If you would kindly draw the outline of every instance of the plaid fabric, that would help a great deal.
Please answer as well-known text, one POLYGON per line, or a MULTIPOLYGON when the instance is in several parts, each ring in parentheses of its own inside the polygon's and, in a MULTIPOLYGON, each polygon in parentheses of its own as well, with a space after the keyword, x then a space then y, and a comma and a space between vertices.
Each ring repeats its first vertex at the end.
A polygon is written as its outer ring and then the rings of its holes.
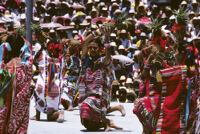
POLYGON ((161 70, 163 82, 162 91, 162 99, 161 110, 159 118, 156 129, 156 132, 160 132, 166 134, 176 134, 184 132, 184 122, 183 105, 183 101, 185 97, 186 85, 186 79, 187 67, 183 66, 175 66, 175 67, 162 70, 161 70))
POLYGON ((108 105, 110 101, 110 92, 111 79, 110 74, 108 70, 112 69, 108 67, 111 67, 109 66, 105 67, 103 64, 103 58, 99 58, 94 64, 93 63, 95 70, 92 70, 90 64, 88 64, 88 65, 85 69, 84 65, 83 68, 82 68, 79 80, 79 98, 81 99, 91 95, 98 95, 102 100, 104 104, 108 105))
POLYGON ((84 124, 84 119, 86 119, 97 124, 101 124, 102 118, 105 117, 105 114, 102 114, 101 109, 101 103, 100 99, 95 98, 97 97, 92 96, 90 97, 89 97, 86 99, 84 101, 81 105, 80 110, 80 114, 81 122, 84 126, 87 124, 84 124))
POLYGON ((151 131, 155 130, 157 121, 158 120, 158 116, 160 112, 160 99, 161 95, 160 94, 160 90, 161 84, 153 82, 155 83, 153 85, 152 81, 149 85, 147 81, 145 86, 142 86, 146 88, 146 96, 145 96, 141 98, 136 99, 135 104, 135 106, 133 110, 133 114, 134 112, 138 117, 140 121, 146 129, 151 131))

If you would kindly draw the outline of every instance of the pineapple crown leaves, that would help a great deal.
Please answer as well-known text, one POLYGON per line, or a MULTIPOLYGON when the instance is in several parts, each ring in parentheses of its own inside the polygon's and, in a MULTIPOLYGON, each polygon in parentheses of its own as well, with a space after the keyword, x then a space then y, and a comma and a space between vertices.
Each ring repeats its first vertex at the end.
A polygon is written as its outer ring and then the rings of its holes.
POLYGON ((115 19, 116 26, 126 25, 127 26, 132 23, 128 20, 128 16, 126 12, 121 13, 119 16, 118 15, 115 19))
POLYGON ((32 27, 31 27, 33 31, 39 33, 37 32, 42 33, 42 29, 39 23, 35 24, 32 23, 32 27))
POLYGON ((124 24, 127 28, 130 23, 131 25, 131 23, 128 19, 127 13, 125 12, 124 12, 119 15, 120 16, 115 17, 114 22, 111 21, 106 23, 105 26, 110 27, 112 29, 114 29, 116 27, 122 27, 124 24))
POLYGON ((160 30, 162 26, 163 21, 158 19, 159 18, 153 19, 152 18, 152 23, 144 25, 148 28, 151 29, 153 34, 154 34, 159 31, 160 31, 160 30))
POLYGON ((188 10, 184 10, 181 6, 179 9, 173 12, 176 17, 176 22, 181 25, 185 25, 187 22, 189 14, 188 10))
POLYGON ((16 34, 23 36, 25 36, 26 32, 25 28, 24 27, 20 27, 15 30, 16 32, 16 34))

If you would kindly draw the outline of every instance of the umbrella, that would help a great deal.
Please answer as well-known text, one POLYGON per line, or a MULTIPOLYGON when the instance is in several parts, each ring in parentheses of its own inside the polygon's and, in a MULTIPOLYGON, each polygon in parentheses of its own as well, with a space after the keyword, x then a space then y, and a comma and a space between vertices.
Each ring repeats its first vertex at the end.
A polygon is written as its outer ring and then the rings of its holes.
POLYGON ((55 28, 63 26, 62 25, 58 23, 51 22, 49 23, 44 23, 39 25, 43 28, 55 28))
POLYGON ((2 6, 0 6, 0 10, 5 10, 6 8, 2 6))
POLYGON ((96 23, 99 21, 103 23, 108 19, 105 17, 97 17, 93 19, 92 22, 93 23, 95 24, 96 23))
POLYGON ((150 19, 146 17, 143 17, 138 20, 139 22, 139 23, 143 24, 147 24, 152 23, 150 19))
POLYGON ((63 26, 56 29, 59 30, 66 30, 73 29, 75 27, 73 26, 63 26))
POLYGON ((112 56, 113 59, 117 59, 118 60, 124 65, 133 63, 134 61, 128 57, 123 55, 116 55, 112 56))
POLYGON ((71 5, 72 8, 77 9, 85 9, 85 7, 79 4, 75 4, 77 5, 71 5))

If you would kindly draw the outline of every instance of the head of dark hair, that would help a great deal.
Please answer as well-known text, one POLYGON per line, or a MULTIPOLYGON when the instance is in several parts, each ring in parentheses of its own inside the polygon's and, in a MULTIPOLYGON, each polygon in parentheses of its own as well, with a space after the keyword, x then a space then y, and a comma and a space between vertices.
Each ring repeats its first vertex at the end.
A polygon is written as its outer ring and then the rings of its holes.
POLYGON ((9 52, 8 53, 6 58, 5 56, 6 60, 5 58, 5 63, 6 63, 12 59, 12 58, 19 57, 20 55, 20 51, 23 45, 24 45, 24 41, 22 37, 20 35, 16 34, 11 34, 7 37, 6 42, 7 42, 9 43, 11 47, 11 51, 9 52))
POLYGON ((90 41, 88 44, 93 43, 91 42, 98 44, 99 48, 102 49, 103 49, 104 45, 103 46, 102 39, 100 37, 96 37, 95 39, 90 41))

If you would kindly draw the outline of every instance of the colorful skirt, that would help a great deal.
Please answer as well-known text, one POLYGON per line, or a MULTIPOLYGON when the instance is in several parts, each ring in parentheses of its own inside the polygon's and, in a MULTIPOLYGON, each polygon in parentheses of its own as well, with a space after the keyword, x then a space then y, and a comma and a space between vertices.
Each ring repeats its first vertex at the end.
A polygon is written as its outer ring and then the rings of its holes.
POLYGON ((82 104, 81 103, 80 112, 80 116, 82 125, 89 130, 95 130, 95 131, 103 127, 104 125, 105 114, 102 112, 101 107, 101 103, 100 99, 97 99, 97 98, 93 96, 91 97, 86 98, 82 104))
MULTIPOLYGON (((31 93, 30 86, 32 74, 32 66, 26 67, 28 66, 21 66, 16 68, 16 73, 12 83, 13 84, 8 87, 8 91, 10 88, 12 92, 10 92, 6 93, 3 97, 4 98, 3 107, 0 107, 0 134, 6 134, 4 133, 12 134, 16 134, 27 133, 28 126, 29 120, 29 108, 31 93)), ((9 69, 13 70, 10 68, 9 68, 9 69)))

